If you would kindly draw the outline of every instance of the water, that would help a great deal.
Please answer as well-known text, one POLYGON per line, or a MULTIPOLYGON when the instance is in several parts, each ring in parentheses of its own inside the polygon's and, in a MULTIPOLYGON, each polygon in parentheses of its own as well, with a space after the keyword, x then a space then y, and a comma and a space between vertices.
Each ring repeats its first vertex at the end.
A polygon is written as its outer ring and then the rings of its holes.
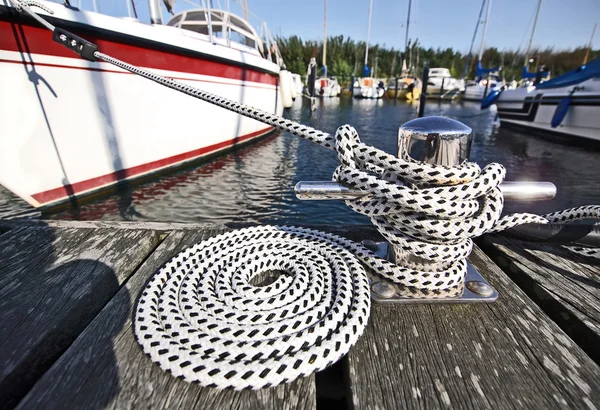
MULTIPOLYGON (((113 195, 94 200, 77 209, 43 216, 0 186, 0 217, 27 217, 51 219, 170 221, 186 222, 251 222, 289 224, 350 224, 369 223, 366 218, 351 211, 340 201, 300 201, 295 198, 293 187, 299 181, 328 181, 337 164, 334 152, 285 133, 277 133, 260 142, 199 166, 182 170, 113 195)), ((553 181, 558 187, 558 196, 551 201, 525 203, 509 202, 504 211, 544 213, 575 206, 600 203, 600 192, 597 187, 600 158, 598 148, 579 147, 501 128, 494 132, 492 112, 479 110, 478 104, 460 103, 429 103, 425 115, 443 115, 460 120, 474 129, 474 138, 471 159, 482 165, 492 162, 501 162, 507 169, 507 180, 553 181)), ((395 154, 398 126, 416 116, 417 106, 385 100, 361 100, 342 98, 319 101, 318 111, 312 113, 298 100, 285 116, 333 134, 339 125, 348 123, 356 128, 363 142, 395 154)))

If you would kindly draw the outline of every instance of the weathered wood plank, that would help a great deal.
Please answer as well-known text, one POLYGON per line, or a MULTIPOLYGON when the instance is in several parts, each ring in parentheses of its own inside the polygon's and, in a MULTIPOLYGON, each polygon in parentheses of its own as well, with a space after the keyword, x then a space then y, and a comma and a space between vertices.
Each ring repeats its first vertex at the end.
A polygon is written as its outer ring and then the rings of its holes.
POLYGON ((14 228, 0 236, 0 369, 0 408, 9 408, 17 404, 35 382, 70 345, 160 241, 159 236, 151 231, 139 230, 120 232, 104 229, 87 230, 67 229, 56 229, 45 226, 24 226, 19 228, 14 228))
POLYGON ((314 409, 316 405, 314 376, 286 385, 259 391, 220 391, 186 383, 167 374, 145 356, 135 340, 132 327, 132 309, 139 293, 152 274, 169 259, 184 248, 210 236, 221 232, 226 228, 216 229, 206 229, 198 232, 188 231, 175 231, 170 234, 65 353, 34 387, 19 405, 19 409, 41 408, 45 409, 82 408, 90 409, 103 408, 120 409, 124 408, 221 409, 314 409))
POLYGON ((25 226, 48 226, 54 228, 100 229, 98 228, 119 229, 139 229, 163 231, 180 230, 192 230, 205 229, 208 227, 216 228, 223 225, 204 223, 189 223, 167 222, 143 221, 92 221, 58 220, 43 220, 29 218, 25 219, 0 219, 0 230, 4 229, 19 228, 25 226))
POLYGON ((348 376, 352 406, 359 409, 439 408, 595 408, 600 402, 600 368, 549 318, 480 250, 476 249, 469 259, 500 292, 500 298, 496 303, 487 305, 418 305, 374 306, 366 332, 348 356, 348 376))
POLYGON ((557 244, 523 241, 502 235, 490 235, 481 239, 481 245, 486 252, 546 313, 600 365, 600 259, 585 257, 557 244))

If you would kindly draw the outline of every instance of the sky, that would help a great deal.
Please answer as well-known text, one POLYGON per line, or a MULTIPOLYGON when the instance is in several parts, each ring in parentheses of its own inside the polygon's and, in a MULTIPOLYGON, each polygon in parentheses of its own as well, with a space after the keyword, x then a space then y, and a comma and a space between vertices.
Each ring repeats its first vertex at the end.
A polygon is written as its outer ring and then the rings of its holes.
MULTIPOLYGON (((481 0, 412 0, 412 6, 409 38, 417 38, 424 47, 443 48, 452 47, 464 53, 468 51, 481 5, 481 0)), ((561 49, 587 45, 595 23, 600 23, 600 0, 543 0, 533 43, 534 47, 561 49)), ((256 26, 256 16, 267 23, 272 33, 284 36, 297 35, 304 39, 323 40, 323 0, 247 0, 250 12, 253 16, 250 21, 256 26)), ((491 12, 485 47, 496 47, 500 50, 526 48, 537 0, 492 0, 491 12)), ((370 43, 399 49, 404 47, 408 0, 374 0, 370 43)), ((369 0, 327 0, 327 36, 342 35, 364 41, 367 35, 369 0)), ((126 0, 95 0, 100 12, 112 15, 127 15, 126 0)), ((148 22, 147 0, 135 0, 140 20, 148 22)), ((193 7, 190 2, 198 3, 202 0, 178 0, 174 11, 179 12, 193 7)), ((229 0, 232 13, 242 15, 238 0, 229 0)), ((226 9, 228 0, 212 0, 214 6, 226 9)), ((600 27, 596 32, 593 44, 595 49, 600 48, 600 27)), ((91 9, 92 0, 82 0, 82 8, 91 9)), ((479 48, 481 25, 475 45, 475 51, 479 48)), ((80 0, 71 0, 75 5, 80 0)))

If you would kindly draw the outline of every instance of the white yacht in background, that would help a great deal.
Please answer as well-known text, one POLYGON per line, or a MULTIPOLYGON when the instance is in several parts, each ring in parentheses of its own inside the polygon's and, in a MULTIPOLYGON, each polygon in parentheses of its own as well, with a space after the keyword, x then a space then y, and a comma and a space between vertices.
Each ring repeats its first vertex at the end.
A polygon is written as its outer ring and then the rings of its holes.
POLYGON ((364 77, 356 79, 353 85, 353 96, 360 98, 381 98, 384 94, 386 90, 385 85, 385 79, 378 79, 371 77, 364 77))
POLYGON ((446 68, 429 68, 429 75, 427 85, 427 98, 456 98, 461 92, 465 90, 464 82, 463 81, 452 78, 450 71, 446 68))
MULTIPOLYGON (((0 5, 0 101, 0 183, 35 207, 50 207, 63 203, 74 203, 77 198, 107 189, 123 182, 187 163, 253 140, 272 131, 272 127, 167 88, 102 61, 89 62, 53 40, 53 33, 3 1, 0 5)), ((218 95, 280 115, 283 109, 280 82, 281 58, 275 44, 268 37, 262 38, 247 21, 227 11, 212 9, 194 9, 177 14, 165 25, 161 24, 159 0, 149 0, 153 24, 144 23, 134 18, 120 18, 82 10, 56 2, 36 0, 52 13, 34 7, 35 12, 54 25, 92 41, 106 54, 218 95)))
POLYGON ((462 96, 462 100, 473 101, 477 101, 481 102, 484 98, 492 92, 499 89, 504 86, 504 83, 500 76, 496 74, 490 74, 486 78, 472 81, 468 82, 465 86, 464 94, 462 96))
POLYGON ((336 77, 324 77, 326 76, 320 78, 315 81, 315 95, 318 97, 338 97, 341 92, 341 87, 337 81, 336 77))
POLYGON ((522 87, 511 89, 503 87, 490 93, 483 99, 481 107, 485 109, 495 104, 501 125, 541 131, 545 134, 557 134, 568 137, 579 137, 589 140, 600 141, 600 58, 587 63, 587 59, 592 45, 593 33, 582 65, 560 76, 543 82, 544 78, 549 76, 549 72, 544 70, 533 72, 528 72, 529 56, 541 5, 541 0, 537 4, 534 22, 527 50, 522 73, 523 79, 536 79, 522 87))
POLYGON ((501 124, 511 126, 560 134, 571 137, 580 137, 600 142, 600 59, 596 59, 563 75, 533 86, 502 90, 488 95, 482 104, 482 108, 486 108, 493 104, 496 105, 501 124))

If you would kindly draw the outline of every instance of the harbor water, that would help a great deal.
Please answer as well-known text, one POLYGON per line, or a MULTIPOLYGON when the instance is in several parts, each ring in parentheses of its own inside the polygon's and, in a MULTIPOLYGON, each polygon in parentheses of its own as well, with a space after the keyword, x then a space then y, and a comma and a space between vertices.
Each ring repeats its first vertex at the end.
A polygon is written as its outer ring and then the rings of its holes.
MULTIPOLYGON (((22 217, 52 219, 167 221, 187 222, 254 222, 280 224, 349 224, 368 223, 368 219, 351 211, 340 201, 301 201, 295 198, 293 187, 299 181, 328 181, 338 162, 334 152, 286 133, 276 132, 259 142, 236 150, 226 155, 132 186, 124 186, 115 193, 96 198, 73 209, 43 215, 0 186, 0 218, 22 217)), ((446 116, 463 122, 475 130, 470 159, 483 166, 491 162, 499 162, 507 168, 507 180, 534 181, 551 181, 557 185, 558 193, 554 200, 524 203, 511 202, 505 204, 505 212, 523 212, 544 213, 575 206, 600 203, 597 171, 600 167, 600 147, 581 146, 578 140, 570 141, 550 139, 523 131, 518 132, 494 125, 495 112, 479 110, 479 104, 463 102, 445 103, 429 102, 424 114, 446 116)), ((417 105, 387 100, 362 100, 347 98, 317 100, 317 111, 310 113, 308 102, 299 100, 284 115, 289 118, 331 133, 343 123, 356 127, 362 141, 391 153, 396 153, 398 127, 417 116, 417 105)))

